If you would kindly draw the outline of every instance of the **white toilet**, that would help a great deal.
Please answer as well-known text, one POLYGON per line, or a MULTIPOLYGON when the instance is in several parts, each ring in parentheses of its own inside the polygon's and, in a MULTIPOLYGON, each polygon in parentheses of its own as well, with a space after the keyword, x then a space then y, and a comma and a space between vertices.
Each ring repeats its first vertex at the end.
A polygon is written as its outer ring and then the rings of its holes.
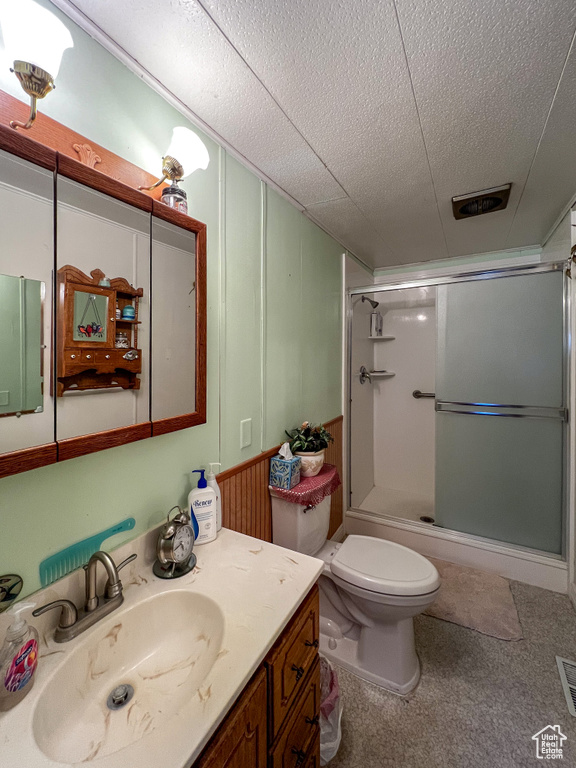
POLYGON ((368 536, 350 535, 342 544, 327 541, 330 513, 330 496, 326 497, 319 505, 310 509, 278 498, 272 489, 273 543, 323 559, 325 566, 320 581, 320 650, 325 656, 364 679, 399 694, 406 694, 417 685, 420 675, 420 664, 415 650, 413 617, 424 611, 434 602, 440 587, 440 578, 436 569, 426 558, 402 545, 368 536))

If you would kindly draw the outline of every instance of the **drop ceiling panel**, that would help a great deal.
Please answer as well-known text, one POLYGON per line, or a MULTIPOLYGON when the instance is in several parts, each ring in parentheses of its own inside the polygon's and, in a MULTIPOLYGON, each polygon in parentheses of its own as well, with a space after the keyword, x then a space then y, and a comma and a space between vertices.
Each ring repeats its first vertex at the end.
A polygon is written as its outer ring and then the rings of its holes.
MULTIPOLYGON (((504 3, 499 0, 464 3, 459 0, 396 0, 411 73, 450 255, 492 250, 503 247, 502 235, 511 224, 516 209, 512 199, 506 212, 483 217, 477 227, 472 221, 458 222, 453 219, 448 203, 452 196, 512 181, 520 192, 525 183, 568 51, 576 20, 576 6, 572 0, 525 0, 504 3), (468 228, 471 236, 462 233, 468 228)), ((508 247, 526 244, 521 235, 518 241, 507 241, 508 247)))
POLYGON ((563 210, 573 202, 576 190, 576 51, 573 49, 566 65, 546 127, 509 235, 509 242, 517 242, 523 239, 531 243, 542 243, 563 210))
MULTIPOLYGON (((272 3, 267 0, 237 0, 228 4, 215 0, 200 0, 216 22, 329 168, 356 205, 386 242, 390 260, 386 264, 446 257, 447 252, 394 7, 392 0, 358 0, 353 3, 335 3, 330 0, 294 0, 284 3, 272 3), (428 256, 421 253, 425 243, 428 256)), ((379 254, 371 253, 371 260, 379 258, 379 254)))
POLYGON ((197 3, 190 0, 178 0, 168 3, 151 0, 75 0, 74 5, 237 150, 304 206, 316 202, 342 197, 345 193, 254 75, 197 3))

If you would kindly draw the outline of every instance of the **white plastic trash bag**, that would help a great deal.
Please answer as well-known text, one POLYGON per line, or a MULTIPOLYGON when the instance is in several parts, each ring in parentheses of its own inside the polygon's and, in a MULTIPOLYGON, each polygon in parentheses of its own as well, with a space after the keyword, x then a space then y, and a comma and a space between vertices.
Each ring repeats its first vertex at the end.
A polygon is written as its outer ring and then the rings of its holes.
POLYGON ((333 666, 324 656, 320 655, 320 681, 321 695, 320 718, 320 765, 325 766, 337 753, 341 739, 341 728, 342 706, 337 675, 333 666))

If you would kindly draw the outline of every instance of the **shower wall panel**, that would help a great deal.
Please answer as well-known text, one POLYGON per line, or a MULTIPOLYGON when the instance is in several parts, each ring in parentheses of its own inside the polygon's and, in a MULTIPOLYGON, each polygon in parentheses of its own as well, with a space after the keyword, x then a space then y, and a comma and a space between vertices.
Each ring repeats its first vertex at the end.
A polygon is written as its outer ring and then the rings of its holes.
POLYGON ((363 303, 358 295, 353 297, 353 309, 351 351, 351 439, 350 450, 351 472, 351 505, 355 507, 359 506, 374 486, 374 433, 373 386, 368 382, 361 384, 359 380, 360 367, 364 366, 371 371, 373 367, 374 343, 383 343, 369 341, 370 315, 372 308, 368 302, 363 303))
MULTIPOLYGON (((423 392, 435 392, 436 310, 434 306, 413 306, 389 309, 384 315, 383 334, 396 336, 394 340, 373 341, 375 369, 394 371, 395 377, 374 379, 374 473, 376 486, 409 492, 425 497, 433 504, 434 488, 435 420, 433 399, 415 399, 412 394, 417 388, 423 392)), ((382 299, 381 306, 385 311, 386 294, 376 294, 373 298, 382 299)))

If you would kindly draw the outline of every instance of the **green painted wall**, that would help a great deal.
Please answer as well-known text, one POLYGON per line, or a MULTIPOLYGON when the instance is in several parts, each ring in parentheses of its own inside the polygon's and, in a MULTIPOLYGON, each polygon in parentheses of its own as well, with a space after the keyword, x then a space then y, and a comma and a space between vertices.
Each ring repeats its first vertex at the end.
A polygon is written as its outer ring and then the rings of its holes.
POLYGON ((333 267, 341 260, 342 248, 274 191, 267 189, 266 205, 265 312, 264 387, 265 401, 265 445, 273 445, 285 428, 305 419, 313 422, 330 420, 341 408, 341 387, 335 383, 342 377, 341 327, 342 271, 333 267))
MULTIPOLYGON (((136 518, 135 535, 158 523, 173 504, 185 502, 190 486, 189 470, 218 459, 227 468, 281 442, 284 427, 291 428, 304 419, 328 421, 341 413, 341 318, 342 248, 198 130, 210 153, 209 169, 197 172, 184 181, 191 214, 208 224, 208 419, 205 425, 121 447, 0 480, 0 573, 17 572, 24 577, 26 594, 38 588, 38 564, 45 557, 130 515, 136 518), (240 450, 240 423, 242 419, 252 419, 252 445, 240 450)), ((134 163, 156 174, 175 125, 184 125, 197 130, 160 97, 45 0, 37 0, 58 15, 71 30, 76 47, 65 54, 55 91, 39 105, 43 112, 134 163)), ((23 100, 23 93, 12 74, 0 72, 0 88, 23 100)), ((104 546, 115 546, 123 540, 119 535, 104 546)))

